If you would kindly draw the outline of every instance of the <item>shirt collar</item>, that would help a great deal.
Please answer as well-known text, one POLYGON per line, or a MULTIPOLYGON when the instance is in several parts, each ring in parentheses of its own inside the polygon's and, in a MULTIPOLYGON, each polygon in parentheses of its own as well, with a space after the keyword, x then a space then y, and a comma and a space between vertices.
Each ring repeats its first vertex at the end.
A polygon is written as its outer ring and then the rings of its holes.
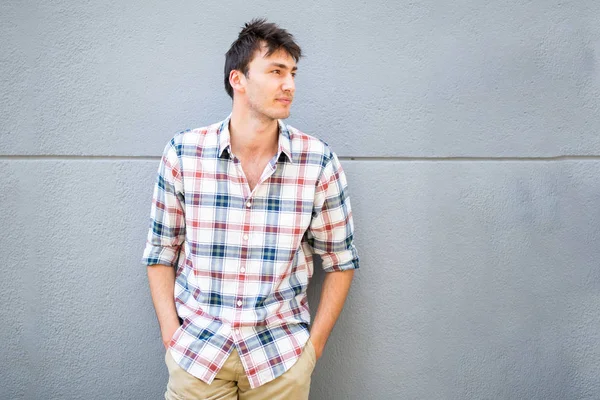
POLYGON ((279 149, 278 153, 278 157, 281 156, 281 153, 285 154, 290 162, 294 162, 293 160, 291 146, 291 139, 289 130, 287 125, 282 121, 278 119, 279 131, 279 140, 278 145, 279 149))
MULTIPOLYGON (((287 126, 282 120, 278 120, 279 137, 278 138, 278 150, 277 159, 280 159, 282 153, 286 155, 289 161, 293 162, 291 147, 291 141, 289 128, 287 126)), ((218 156, 222 157, 223 152, 226 150, 231 154, 231 147, 229 127, 229 123, 231 118, 231 113, 220 125, 217 132, 218 140, 218 156)))

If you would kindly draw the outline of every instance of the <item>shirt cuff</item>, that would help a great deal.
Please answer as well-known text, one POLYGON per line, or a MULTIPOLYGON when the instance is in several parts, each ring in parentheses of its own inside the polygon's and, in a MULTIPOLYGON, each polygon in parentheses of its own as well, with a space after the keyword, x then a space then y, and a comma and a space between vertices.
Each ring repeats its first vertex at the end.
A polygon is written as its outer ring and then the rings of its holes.
POLYGON ((322 260, 322 269, 326 272, 333 272, 350 270, 359 268, 359 259, 357 255, 356 249, 352 248, 341 252, 331 253, 325 253, 320 255, 322 260))
POLYGON ((142 263, 148 266, 158 264, 171 266, 176 267, 178 262, 180 246, 156 246, 148 244, 147 243, 142 260, 142 263))

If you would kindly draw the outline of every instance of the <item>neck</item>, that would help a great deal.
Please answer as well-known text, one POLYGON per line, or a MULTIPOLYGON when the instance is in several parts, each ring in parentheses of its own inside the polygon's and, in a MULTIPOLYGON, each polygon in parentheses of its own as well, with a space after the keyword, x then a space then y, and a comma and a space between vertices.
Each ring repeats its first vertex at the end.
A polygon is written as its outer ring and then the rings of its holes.
POLYGON ((229 125, 230 138, 232 151, 236 156, 244 158, 249 156, 253 157, 272 156, 277 153, 278 139, 278 121, 264 116, 265 115, 257 116, 253 111, 246 108, 242 109, 236 106, 234 101, 234 105, 229 125))

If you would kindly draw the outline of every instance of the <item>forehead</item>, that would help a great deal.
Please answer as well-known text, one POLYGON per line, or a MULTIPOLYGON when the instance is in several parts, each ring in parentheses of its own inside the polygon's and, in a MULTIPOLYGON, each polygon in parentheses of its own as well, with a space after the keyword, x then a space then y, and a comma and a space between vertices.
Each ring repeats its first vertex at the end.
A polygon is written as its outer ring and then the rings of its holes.
POLYGON ((266 45, 262 45, 260 49, 255 51, 253 58, 249 64, 258 67, 265 67, 273 63, 282 64, 286 66, 291 69, 297 65, 294 59, 288 52, 283 49, 280 49, 267 56, 268 48, 266 45))

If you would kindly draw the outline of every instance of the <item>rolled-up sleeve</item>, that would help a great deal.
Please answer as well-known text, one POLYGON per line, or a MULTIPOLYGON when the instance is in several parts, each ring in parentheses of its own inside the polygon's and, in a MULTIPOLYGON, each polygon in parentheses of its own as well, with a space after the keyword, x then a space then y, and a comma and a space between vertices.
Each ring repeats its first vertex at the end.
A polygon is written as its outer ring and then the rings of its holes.
POLYGON ((177 265, 182 244, 185 238, 185 201, 179 160, 173 139, 165 147, 161 160, 154 189, 151 209, 150 222, 146 245, 143 254, 142 263, 146 265, 160 264, 173 266, 177 265))
POLYGON ((356 248, 353 243, 354 230, 352 213, 345 174, 336 155, 333 153, 324 168, 316 188, 314 209, 311 223, 307 232, 308 241, 314 252, 321 257, 323 269, 327 272, 341 271, 359 268, 359 260, 356 248))

